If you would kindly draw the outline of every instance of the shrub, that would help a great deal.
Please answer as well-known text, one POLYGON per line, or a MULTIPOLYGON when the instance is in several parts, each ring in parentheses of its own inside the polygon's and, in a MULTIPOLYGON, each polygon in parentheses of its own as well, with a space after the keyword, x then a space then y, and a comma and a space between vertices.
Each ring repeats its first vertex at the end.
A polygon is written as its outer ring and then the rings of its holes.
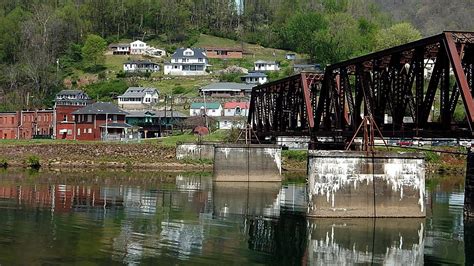
POLYGON ((39 157, 38 157, 34 155, 30 155, 26 160, 26 165, 31 168, 34 169, 39 169, 41 166, 39 157))
POLYGON ((4 158, 0 158, 0 168, 7 168, 8 166, 8 161, 4 158))

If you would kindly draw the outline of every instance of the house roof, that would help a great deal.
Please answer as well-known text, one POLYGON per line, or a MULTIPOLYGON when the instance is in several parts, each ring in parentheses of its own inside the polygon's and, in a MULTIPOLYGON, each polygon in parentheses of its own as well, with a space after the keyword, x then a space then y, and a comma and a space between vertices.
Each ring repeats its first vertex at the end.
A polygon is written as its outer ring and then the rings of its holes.
POLYGON ((73 112, 71 113, 75 115, 94 114, 107 114, 112 115, 116 114, 120 115, 124 115, 128 114, 128 113, 122 110, 115 105, 109 102, 97 102, 90 105, 84 107, 73 112))
POLYGON ((231 122, 234 121, 242 121, 242 122, 246 120, 247 118, 244 116, 220 116, 218 117, 214 117, 217 121, 221 122, 223 121, 227 121, 231 122))
POLYGON ((136 41, 131 42, 131 44, 136 43, 140 43, 147 44, 145 42, 138 40, 134 40, 136 41))
POLYGON ((258 60, 253 63, 255 64, 277 64, 277 62, 275 61, 270 61, 258 60))
POLYGON ((217 83, 213 83, 200 88, 201 93, 202 92, 221 91, 251 91, 254 86, 252 85, 242 83, 230 82, 219 82, 217 83))
POLYGON ((171 57, 175 59, 180 58, 186 57, 187 58, 196 58, 194 59, 201 58, 207 58, 206 53, 205 55, 205 50, 200 48, 177 48, 175 52, 171 57), (189 49, 193 51, 195 55, 191 56, 186 56, 184 55, 184 51, 186 50, 189 49))
POLYGON ((159 65, 156 63, 152 62, 149 60, 129 60, 131 61, 127 61, 123 64, 146 64, 159 65))
POLYGON ((65 96, 73 95, 77 96, 82 95, 87 97, 88 98, 89 98, 87 94, 84 91, 80 90, 63 90, 56 94, 56 97, 65 96))
POLYGON ((156 88, 140 87, 129 87, 124 94, 119 96, 120 97, 131 97, 140 98, 144 97, 147 93, 150 94, 154 94, 155 92, 159 94, 159 92, 156 88))
POLYGON ((260 72, 249 72, 249 73, 241 77, 244 78, 250 77, 253 78, 262 77, 266 77, 268 76, 264 73, 260 72))
POLYGON ((249 109, 249 103, 247 102, 228 102, 224 104, 224 109, 234 109, 238 107, 240 107, 242 109, 249 109))
POLYGON ((211 109, 219 109, 221 105, 219 102, 210 102, 208 103, 196 102, 191 104, 190 109, 200 109, 206 107, 204 108, 211 109))
POLYGON ((164 110, 154 111, 156 110, 151 110, 149 111, 130 111, 128 115, 125 117, 134 117, 138 118, 145 117, 168 117, 181 118, 185 118, 189 116, 177 111, 166 111, 166 116, 164 110))
POLYGON ((238 47, 212 47, 208 46, 203 48, 207 51, 228 51, 243 52, 243 49, 238 47))

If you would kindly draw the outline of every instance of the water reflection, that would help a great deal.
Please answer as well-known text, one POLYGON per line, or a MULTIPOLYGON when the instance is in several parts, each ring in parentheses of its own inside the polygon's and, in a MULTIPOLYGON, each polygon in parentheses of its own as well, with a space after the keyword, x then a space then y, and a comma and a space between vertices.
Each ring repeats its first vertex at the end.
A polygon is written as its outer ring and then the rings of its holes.
POLYGON ((204 264, 324 264, 382 263, 404 265, 439 263, 472 264, 472 253, 463 251, 472 250, 474 239, 473 224, 463 222, 462 210, 463 200, 462 188, 458 184, 433 186, 427 195, 428 217, 424 219, 306 219, 306 184, 254 183, 213 183, 211 177, 204 175, 171 175, 164 173, 38 173, 34 178, 22 173, 0 173, 0 264, 36 264, 81 263, 100 264, 123 263, 128 264, 165 262, 169 264, 195 263, 204 264))

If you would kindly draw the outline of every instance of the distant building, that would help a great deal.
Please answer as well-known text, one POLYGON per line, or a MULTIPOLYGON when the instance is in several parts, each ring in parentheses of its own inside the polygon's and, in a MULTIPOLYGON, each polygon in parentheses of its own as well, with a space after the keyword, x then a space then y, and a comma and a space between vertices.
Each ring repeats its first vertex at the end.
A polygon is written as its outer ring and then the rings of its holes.
POLYGON ((118 104, 121 108, 130 109, 140 109, 147 108, 158 103, 159 97, 159 92, 156 88, 134 87, 129 87, 123 95, 118 96, 118 104))
POLYGON ((159 64, 151 62, 152 61, 146 60, 137 60, 135 61, 129 61, 124 63, 123 66, 123 70, 126 72, 156 72, 160 71, 160 67, 159 64))
POLYGON ((222 116, 220 117, 216 117, 216 119, 218 122, 218 128, 221 129, 229 129, 236 128, 240 129, 245 128, 246 119, 244 117, 234 116, 222 116))
POLYGON ((129 55, 130 53, 130 44, 126 43, 115 43, 109 45, 109 50, 111 50, 113 55, 129 55))
POLYGON ((162 49, 151 47, 147 47, 147 49, 145 49, 144 54, 148 56, 156 57, 160 58, 161 57, 166 56, 166 51, 162 49))
POLYGON ((206 54, 204 50, 199 48, 178 48, 175 52, 171 57, 171 62, 165 63, 164 68, 164 75, 181 75, 185 76, 196 75, 207 75, 206 71, 208 63, 208 59, 206 54))
POLYGON ((129 130, 132 126, 126 123, 125 117, 128 113, 122 110, 113 104, 105 102, 96 102, 96 103, 86 106, 72 113, 75 117, 75 124, 74 139, 79 140, 123 140, 129 138, 129 130))
POLYGON ((426 79, 430 79, 432 75, 434 68, 435 63, 434 60, 430 59, 424 59, 424 78, 426 79))
POLYGON ((279 64, 277 62, 273 61, 268 61, 258 60, 254 62, 254 70, 257 71, 276 71, 280 70, 279 64))
POLYGON ((197 103, 192 103, 190 107, 190 116, 202 116, 206 114, 207 116, 211 116, 215 117, 223 115, 222 114, 222 107, 220 103, 216 102, 202 103, 204 102, 195 102, 197 103))
POLYGON ((0 139, 17 139, 18 137, 18 133, 20 117, 20 113, 18 112, 0 112, 0 139))
POLYGON ((213 83, 200 88, 199 91, 202 96, 217 97, 222 97, 243 96, 250 96, 251 92, 254 85, 246 84, 242 83, 228 82, 220 82, 216 83, 213 83))
POLYGON ((88 95, 84 92, 80 90, 63 90, 56 95, 55 100, 55 110, 54 123, 55 127, 54 132, 54 138, 59 139, 65 139, 74 140, 74 135, 75 119, 72 113, 77 110, 87 105, 92 103, 92 101, 88 95))
POLYGON ((135 42, 130 43, 130 54, 135 55, 140 55, 144 53, 147 48, 148 47, 146 43, 139 40, 133 41, 135 42))
POLYGON ((268 81, 267 76, 265 73, 259 72, 250 72, 244 76, 241 76, 241 80, 246 83, 249 84, 263 84, 267 82, 268 81))
POLYGON ((294 64, 293 69, 293 70, 295 74, 305 71, 313 71, 311 72, 317 71, 321 71, 321 69, 320 64, 294 64))
POLYGON ((249 107, 249 103, 247 102, 228 102, 224 104, 224 116, 240 116, 247 117, 248 115, 249 107))
POLYGON ((52 138, 54 129, 54 110, 50 109, 44 110, 24 110, 20 112, 20 116, 19 131, 18 129, 20 139, 45 138, 52 138))
POLYGON ((206 50, 206 54, 208 58, 227 59, 239 59, 243 58, 243 49, 239 48, 233 48, 213 47, 206 47, 205 50, 206 50))
POLYGON ((296 54, 294 53, 286 53, 285 58, 287 60, 296 60, 296 54))
POLYGON ((167 110, 167 111, 162 110, 158 111, 152 110, 146 111, 130 111, 126 116, 126 123, 140 128, 139 131, 141 134, 142 138, 146 138, 161 137, 163 132, 167 130, 171 129, 176 126, 183 121, 188 117, 180 112, 167 110))

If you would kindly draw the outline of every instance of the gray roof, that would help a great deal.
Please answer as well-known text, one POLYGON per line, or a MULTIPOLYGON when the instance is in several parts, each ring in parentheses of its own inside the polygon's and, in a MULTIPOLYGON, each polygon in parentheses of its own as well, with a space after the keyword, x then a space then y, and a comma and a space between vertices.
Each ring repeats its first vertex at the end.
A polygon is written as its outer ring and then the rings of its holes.
POLYGON ((60 92, 56 94, 56 97, 72 95, 78 96, 79 95, 83 95, 88 97, 86 98, 89 98, 87 94, 84 91, 80 90, 64 90, 60 91, 60 92))
POLYGON ((213 83, 206 86, 200 88, 200 91, 208 92, 209 91, 242 91, 251 90, 255 86, 253 85, 243 83, 227 82, 219 82, 217 83, 213 83))
POLYGON ((159 92, 156 88, 140 87, 129 87, 124 94, 119 96, 120 97, 136 97, 140 98, 145 96, 146 92, 147 93, 153 94, 156 91, 158 94, 159 92))
POLYGON ((270 61, 258 60, 253 63, 258 64, 256 63, 260 64, 277 64, 277 62, 275 61, 270 61))
POLYGON ((153 65, 159 65, 156 63, 152 62, 149 60, 131 60, 124 63, 125 64, 138 64, 153 65))
POLYGON ((188 117, 188 116, 180 112, 176 111, 169 111, 171 110, 166 111, 166 116, 165 115, 165 111, 163 110, 156 111, 154 110, 151 110, 147 111, 130 111, 128 115, 125 117, 139 117, 137 118, 144 117, 167 117, 184 118, 188 117))
POLYGON ((243 76, 242 77, 242 78, 253 77, 266 77, 268 76, 264 73, 260 72, 249 72, 247 75, 243 76))
POLYGON ((128 114, 128 113, 122 110, 115 105, 109 102, 97 102, 90 105, 84 107, 73 112, 71 113, 75 115, 94 114, 107 114, 112 115, 116 114, 120 115, 124 115, 128 114))
POLYGON ((207 56, 205 54, 205 50, 200 48, 180 48, 176 49, 175 53, 173 53, 172 58, 174 58, 174 59, 186 57, 187 58, 207 58, 207 56), (184 56, 183 52, 188 49, 190 49, 194 51, 194 55, 192 56, 184 56))

